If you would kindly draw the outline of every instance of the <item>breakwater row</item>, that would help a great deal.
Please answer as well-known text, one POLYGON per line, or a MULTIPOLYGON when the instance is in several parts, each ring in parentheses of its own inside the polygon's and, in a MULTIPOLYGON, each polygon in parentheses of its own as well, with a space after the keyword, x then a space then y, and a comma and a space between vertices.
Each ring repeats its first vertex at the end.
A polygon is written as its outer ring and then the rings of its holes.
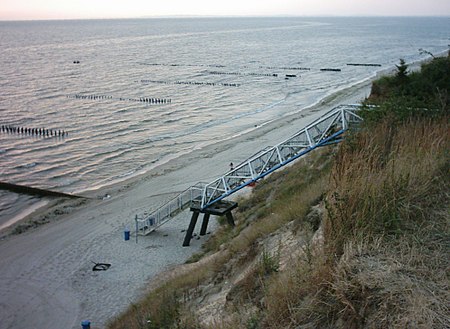
MULTIPOLYGON (((165 63, 146 63, 140 62, 137 64, 152 66, 178 67, 199 67, 226 68, 226 65, 214 64, 187 64, 165 63)), ((260 69, 277 70, 296 70, 309 71, 313 69, 309 67, 284 66, 279 67, 277 66, 259 66, 260 69)), ((222 72, 220 74, 244 75, 263 76, 278 76, 275 74, 271 74, 249 73, 248 74, 242 73, 230 73, 222 72)), ((352 66, 375 66, 379 67, 382 64, 362 63, 348 63, 345 65, 352 66)), ((341 69, 335 69, 323 68, 319 71, 341 71, 341 69)), ((248 69, 252 67, 245 65, 247 66, 241 66, 241 68, 248 69)))
POLYGON ((278 77, 278 74, 268 73, 254 73, 236 72, 229 72, 213 71, 209 71, 206 73, 213 75, 227 75, 246 76, 252 76, 271 77, 278 77))
POLYGON ((171 81, 155 80, 140 80, 141 83, 154 83, 158 84, 177 85, 198 85, 215 86, 234 87, 238 87, 242 86, 240 84, 232 83, 217 83, 205 82, 185 81, 175 81, 169 82, 171 81))
POLYGON ((157 98, 143 97, 135 98, 115 97, 107 95, 90 95, 76 94, 74 95, 68 95, 67 97, 72 99, 93 100, 116 100, 121 101, 140 102, 152 104, 167 104, 172 102, 172 99, 157 98))
MULTIPOLYGON (((226 65, 214 64, 187 64, 165 63, 146 63, 140 62, 137 64, 152 66, 179 67, 198 67, 221 68, 226 68, 226 65)), ((196 85, 208 85, 213 86, 217 85, 229 87, 237 87, 241 85, 237 84, 215 83, 193 82, 186 82, 180 81, 172 82, 152 80, 141 80, 141 83, 177 84, 196 85)), ((218 75, 252 76, 273 77, 278 77, 278 73, 256 73, 234 72, 208 71, 207 74, 218 75)), ((287 66, 259 66, 260 69, 275 70, 310 71, 314 69, 309 67, 287 66)), ((381 64, 371 63, 348 63, 345 65, 350 66, 381 67, 381 64)), ((342 68, 320 68, 319 71, 324 72, 341 72, 342 68)), ((244 69, 251 69, 251 66, 240 66, 244 69)), ((286 78, 293 77, 296 75, 288 74, 286 78)))
POLYGON ((1 132, 5 133, 14 134, 22 134, 34 136, 49 137, 61 137, 68 136, 68 132, 67 132, 63 130, 58 130, 42 128, 37 128, 21 127, 6 125, 2 125, 1 128, 1 132))
POLYGON ((208 67, 219 68, 223 68, 225 67, 224 65, 216 64, 185 64, 165 63, 150 63, 138 62, 138 64, 143 65, 152 66, 156 66, 175 67, 208 67))
POLYGON ((113 99, 113 97, 108 95, 88 95, 77 94, 73 95, 69 95, 68 98, 79 99, 83 99, 98 100, 113 99))
POLYGON ((350 66, 359 66, 376 67, 380 67, 383 65, 379 64, 365 63, 348 63, 345 65, 350 66))
POLYGON ((260 66, 259 68, 263 69, 278 70, 299 70, 308 71, 312 69, 308 67, 284 67, 266 66, 260 66))
MULTIPOLYGON (((221 68, 225 68, 228 66, 217 64, 187 64, 165 63, 146 63, 140 62, 137 64, 144 65, 153 66, 176 67, 200 67, 221 68)), ((275 66, 259 66, 260 69, 279 70, 298 70, 309 71, 313 69, 309 67, 283 66, 279 67, 275 66)), ((240 67, 246 69, 251 69, 251 66, 245 65, 240 67)), ((380 64, 368 64, 368 66, 377 66, 380 64)), ((366 65, 364 64, 355 64, 358 65, 366 65)), ((346 64, 349 65, 354 65, 352 64, 346 64)), ((271 76, 270 74, 266 76, 271 76)), ((265 76, 267 75, 262 75, 265 76)))
MULTIPOLYGON (((163 63, 146 63, 140 62, 137 64, 152 66, 176 67, 199 67, 220 68, 226 68, 227 66, 219 64, 185 64, 163 63)), ((271 69, 280 70, 311 70, 311 68, 305 67, 286 67, 266 66, 259 66, 260 69, 268 69, 273 70, 271 69)), ((253 66, 243 65, 245 66, 241 66, 241 68, 247 69, 251 69, 252 67, 253 66)))
POLYGON ((331 68, 324 68, 320 69, 320 71, 324 71, 337 72, 341 72, 341 69, 331 68))

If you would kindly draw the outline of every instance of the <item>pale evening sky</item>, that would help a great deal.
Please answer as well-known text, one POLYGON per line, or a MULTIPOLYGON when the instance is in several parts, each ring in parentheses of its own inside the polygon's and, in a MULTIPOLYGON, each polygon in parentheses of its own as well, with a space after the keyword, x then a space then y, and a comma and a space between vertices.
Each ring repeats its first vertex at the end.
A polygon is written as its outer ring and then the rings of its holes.
POLYGON ((166 16, 235 16, 275 16, 279 15, 312 16, 412 16, 450 16, 450 0, 225 0, 221 1, 217 0, 0 0, 0 20, 58 19, 101 18, 116 18, 166 16))

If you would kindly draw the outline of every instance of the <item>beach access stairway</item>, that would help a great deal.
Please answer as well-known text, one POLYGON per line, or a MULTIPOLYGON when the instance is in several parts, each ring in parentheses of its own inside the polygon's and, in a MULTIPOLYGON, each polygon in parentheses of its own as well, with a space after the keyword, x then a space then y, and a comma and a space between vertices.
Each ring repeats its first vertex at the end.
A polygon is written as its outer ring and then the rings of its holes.
POLYGON ((350 126, 359 123, 363 119, 355 113, 360 109, 360 105, 341 105, 334 108, 300 130, 292 136, 274 146, 268 147, 258 152, 223 175, 209 183, 199 183, 190 187, 164 205, 147 215, 135 217, 136 233, 145 235, 153 231, 174 217, 186 208, 193 208, 204 210, 247 186, 251 186, 257 181, 317 148, 340 142, 343 134, 350 126))

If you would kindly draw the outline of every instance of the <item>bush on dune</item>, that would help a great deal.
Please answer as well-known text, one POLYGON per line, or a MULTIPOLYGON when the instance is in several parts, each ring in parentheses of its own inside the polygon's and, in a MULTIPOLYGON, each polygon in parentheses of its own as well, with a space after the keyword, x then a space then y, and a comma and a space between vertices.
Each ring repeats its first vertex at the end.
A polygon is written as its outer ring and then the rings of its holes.
POLYGON ((389 115, 392 121, 399 120, 403 120, 413 117, 428 117, 449 113, 450 109, 450 96, 449 92, 450 84, 450 51, 449 56, 434 59, 429 63, 422 65, 420 72, 416 72, 408 73, 406 64, 402 62, 397 66, 398 70, 397 75, 383 77, 373 83, 370 97, 365 102, 366 105, 377 105, 379 108, 370 108, 365 114, 366 121, 373 122, 379 122, 384 116, 389 115))

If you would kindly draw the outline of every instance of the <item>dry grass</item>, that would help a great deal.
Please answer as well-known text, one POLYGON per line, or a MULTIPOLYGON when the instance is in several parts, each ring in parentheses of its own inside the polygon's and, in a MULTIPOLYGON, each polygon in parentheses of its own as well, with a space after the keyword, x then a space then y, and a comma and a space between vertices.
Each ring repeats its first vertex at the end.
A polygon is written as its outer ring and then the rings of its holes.
POLYGON ((413 231, 427 220, 429 211, 448 197, 448 152, 450 139, 446 117, 437 121, 421 120, 408 122, 399 126, 391 126, 389 120, 385 120, 374 129, 362 131, 349 142, 344 144, 337 156, 331 177, 330 192, 327 197, 328 219, 325 226, 325 238, 334 244, 328 244, 330 254, 341 256, 344 244, 349 238, 366 239, 374 234, 391 235, 402 234, 406 230, 413 231))
POLYGON ((222 250, 220 257, 211 262, 206 262, 194 272, 175 278, 153 292, 138 305, 134 305, 109 328, 223 328, 244 329, 320 328, 450 328, 449 285, 448 277, 450 237, 449 180, 449 146, 448 117, 430 120, 423 119, 392 125, 388 119, 367 130, 362 130, 342 144, 331 166, 329 154, 311 157, 307 161, 273 175, 257 186, 249 201, 241 201, 235 229, 224 226, 210 240, 205 249, 209 253, 222 250), (282 272, 278 271, 276 254, 264 252, 261 241, 290 222, 295 230, 312 237, 320 218, 308 219, 311 207, 319 202, 327 207, 322 223, 324 241, 321 249, 306 252, 282 272), (202 288, 201 281, 220 285, 251 263, 256 264, 228 294, 226 316, 207 327, 201 325, 195 311, 202 288))
POLYGON ((449 144, 447 118, 435 121, 424 120, 408 122, 394 127, 383 121, 375 130, 363 131, 343 145, 338 153, 331 173, 329 190, 325 199, 328 212, 324 225, 324 249, 311 260, 302 258, 286 271, 270 278, 261 284, 265 287, 264 303, 258 324, 261 328, 449 328, 449 284, 446 272, 449 266, 448 249, 450 245, 448 199, 448 154, 449 144))
MULTIPOLYGON (((313 205, 325 192, 327 174, 330 168, 330 150, 323 150, 292 166, 290 170, 273 174, 258 185, 254 190, 253 197, 247 200, 240 200, 240 206, 236 215, 237 225, 234 229, 225 224, 212 236, 205 246, 205 253, 216 252, 221 249, 226 251, 217 261, 204 263, 194 271, 171 279, 162 286, 153 291, 144 299, 137 304, 131 305, 129 309, 110 324, 109 329, 125 328, 129 329, 176 328, 199 328, 199 323, 194 314, 188 307, 189 301, 195 298, 197 292, 201 293, 201 285, 211 281, 220 283, 229 272, 231 266, 238 267, 254 260, 258 253, 257 241, 280 228, 289 221, 302 219, 313 205)), ((255 270, 249 273, 240 288, 236 288, 230 296, 236 293, 237 302, 253 300, 263 296, 263 278, 277 271, 276 256, 266 252, 255 270)), ((227 328, 250 327, 258 322, 253 316, 247 314, 245 319, 241 316, 230 316, 227 321, 214 324, 214 328, 227 328)))
MULTIPOLYGON (((450 323, 448 317, 448 283, 444 280, 437 278, 424 256, 425 254, 400 245, 384 244, 380 242, 376 243, 357 245, 347 244, 343 256, 337 265, 333 280, 330 286, 330 298, 339 306, 340 310, 336 315, 343 327, 368 328, 446 328, 450 323), (408 254, 416 263, 420 259, 422 263, 420 267, 416 265, 411 266, 400 254, 408 254)), ((442 259, 443 255, 437 256, 442 259)))
POLYGON ((229 253, 223 252, 212 257, 206 261, 202 263, 202 266, 195 266, 191 271, 184 271, 171 277, 163 281, 161 285, 154 289, 143 299, 139 303, 131 305, 128 310, 114 320, 109 324, 108 329, 134 329, 195 328, 198 322, 193 313, 186 309, 187 302, 198 297, 201 292, 201 287, 203 283, 223 270, 223 267, 230 258, 229 253))
POLYGON ((324 223, 324 247, 322 256, 316 256, 312 264, 303 261, 271 282, 266 297, 265 318, 261 328, 450 328, 449 283, 447 272, 450 264, 448 257, 450 242, 448 197, 449 165, 448 156, 449 144, 447 118, 434 121, 425 120, 413 121, 393 127, 386 122, 381 123, 376 130, 362 131, 352 140, 345 143, 337 155, 330 182, 330 189, 325 200, 329 214, 324 223))

